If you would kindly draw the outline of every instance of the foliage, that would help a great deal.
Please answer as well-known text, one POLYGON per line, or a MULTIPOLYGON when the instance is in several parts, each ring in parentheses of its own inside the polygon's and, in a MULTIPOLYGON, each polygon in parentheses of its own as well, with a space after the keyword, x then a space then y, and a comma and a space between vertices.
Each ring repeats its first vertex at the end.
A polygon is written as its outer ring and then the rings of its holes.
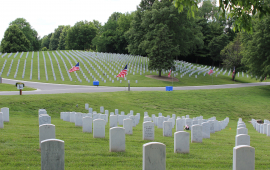
POLYGON ((49 49, 50 39, 52 35, 52 33, 49 34, 44 36, 41 40, 41 48, 46 47, 48 49, 49 49))
POLYGON ((65 26, 61 25, 59 26, 57 26, 59 27, 55 29, 53 34, 52 35, 50 39, 49 49, 52 50, 56 50, 58 47, 60 36, 62 32, 62 30, 63 30, 65 26))
POLYGON ((45 47, 44 47, 40 50, 43 51, 47 51, 49 50, 45 47))
POLYGON ((30 47, 30 41, 28 40, 24 34, 16 24, 12 25, 11 24, 5 32, 4 37, 1 42, 1 49, 3 53, 8 52, 6 53, 15 52, 28 51, 30 47))
POLYGON ((260 21, 257 18, 254 23, 254 32, 252 35, 248 34, 242 34, 243 36, 244 48, 244 53, 242 61, 243 65, 244 63, 248 68, 249 72, 254 76, 256 75, 262 78, 260 78, 261 82, 265 77, 270 76, 270 48, 269 50, 270 44, 270 16, 267 16, 267 17, 260 21))
POLYGON ((23 33, 29 41, 30 42, 30 46, 28 50, 26 51, 38 51, 40 47, 39 39, 37 31, 31 27, 31 25, 25 20, 27 19, 21 18, 17 18, 17 19, 13 21, 8 25, 17 25, 19 28, 23 33))
MULTIPOLYGON (((230 68, 235 68, 235 72, 239 71, 238 67, 242 66, 241 65, 241 61, 243 57, 241 43, 240 38, 240 34, 238 34, 238 35, 233 42, 231 42, 221 51, 221 55, 223 58, 223 63, 225 67, 230 68)), ((233 78, 234 80, 234 77, 233 78)))
POLYGON ((69 24, 68 26, 64 26, 64 27, 60 35, 59 40, 58 46, 57 50, 63 50, 67 49, 66 44, 66 39, 67 33, 70 28, 69 24))
POLYGON ((77 22, 74 26, 69 29, 68 28, 66 39, 66 49, 82 50, 86 50, 91 48, 91 43, 93 39, 96 35, 98 31, 98 30, 94 24, 92 23, 94 22, 83 21, 79 21, 81 22, 77 22))

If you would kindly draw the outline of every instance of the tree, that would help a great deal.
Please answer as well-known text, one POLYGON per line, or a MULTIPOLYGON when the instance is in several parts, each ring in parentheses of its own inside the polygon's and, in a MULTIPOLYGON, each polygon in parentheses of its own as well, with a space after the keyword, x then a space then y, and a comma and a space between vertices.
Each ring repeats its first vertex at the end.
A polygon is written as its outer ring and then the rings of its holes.
POLYGON ((17 18, 17 19, 13 21, 8 25, 17 25, 19 28, 23 33, 29 41, 30 43, 30 48, 26 51, 30 50, 31 51, 36 51, 40 49, 40 46, 38 34, 36 30, 32 28, 30 24, 25 20, 27 19, 21 18, 17 18))
MULTIPOLYGON (((241 65, 241 61, 243 57, 242 52, 242 50, 240 38, 240 34, 238 34, 238 35, 233 42, 231 42, 221 51, 221 55, 223 58, 223 64, 228 68, 234 68, 236 73, 237 68, 239 71, 238 67, 242 66, 241 65)), ((234 73, 233 80, 235 80, 235 75, 234 73)))
MULTIPOLYGON (((230 13, 229 17, 231 18, 235 18, 235 21, 234 26, 235 30, 244 30, 249 32, 252 31, 252 15, 258 14, 261 18, 266 15, 270 13, 269 1, 265 1, 247 0, 246 1, 240 0, 219 0, 219 7, 222 11, 223 13, 222 14, 225 19, 225 13, 229 11, 230 11, 230 13)), ((189 9, 188 12, 188 16, 191 17, 195 17, 194 12, 199 9, 198 8, 198 3, 202 2, 200 0, 173 0, 175 7, 180 11, 178 12, 183 12, 184 8, 185 7, 189 9)))
POLYGON ((28 51, 28 50, 30 47, 30 42, 26 37, 24 34, 16 24, 12 25, 11 24, 5 32, 4 37, 1 42, 1 49, 3 53, 8 52, 6 53, 17 52, 28 51))
POLYGON ((208 46, 210 53, 209 53, 211 58, 213 61, 213 62, 217 61, 219 62, 219 66, 220 66, 220 62, 222 58, 221 57, 220 53, 229 42, 229 37, 225 34, 220 34, 222 35, 213 38, 208 45, 208 46))
POLYGON ((79 21, 81 22, 77 22, 74 26, 69 29, 66 38, 66 43, 67 49, 86 50, 87 50, 92 48, 92 41, 93 39, 96 35, 98 31, 98 30, 92 22, 84 21, 79 21))
POLYGON ((60 35, 59 39, 58 48, 56 49, 60 50, 64 50, 67 49, 66 44, 66 39, 67 33, 70 28, 69 24, 68 26, 65 26, 60 35))
POLYGON ((193 19, 188 20, 185 13, 180 15, 173 5, 169 0, 165 0, 163 1, 155 1, 150 7, 148 3, 143 3, 147 1, 142 1, 136 12, 130 28, 126 35, 129 41, 128 50, 133 54, 142 54, 146 53, 150 60, 149 68, 159 70, 159 76, 161 76, 162 69, 169 69, 173 65, 173 61, 175 57, 180 55, 187 56, 198 44, 202 44, 202 39, 198 38, 197 33, 201 31, 195 27, 194 24, 195 23, 193 19), (145 6, 141 5, 143 4, 148 4, 145 6))
POLYGON ((56 50, 58 48, 60 36, 62 32, 62 30, 63 30, 65 26, 61 25, 59 26, 57 26, 59 27, 55 29, 53 34, 52 35, 50 39, 49 49, 52 50, 56 50))
POLYGON ((48 49, 49 49, 50 39, 52 35, 52 33, 49 34, 44 36, 41 40, 41 48, 46 47, 48 49))
POLYGON ((266 77, 270 75, 270 48, 269 50, 270 44, 270 16, 267 16, 266 18, 260 21, 259 22, 258 17, 254 22, 254 33, 252 34, 242 34, 242 40, 244 48, 244 50, 242 62, 244 64, 248 67, 248 71, 254 75, 255 75, 259 76, 261 81, 266 77))

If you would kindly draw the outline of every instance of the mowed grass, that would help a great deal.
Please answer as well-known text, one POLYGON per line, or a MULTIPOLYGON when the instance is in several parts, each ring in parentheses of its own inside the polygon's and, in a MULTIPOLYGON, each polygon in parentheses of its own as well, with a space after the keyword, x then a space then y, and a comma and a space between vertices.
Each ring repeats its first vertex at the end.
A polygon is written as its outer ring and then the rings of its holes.
MULTIPOLYGON (((15 85, 14 83, 14 85, 8 84, 0 83, 0 91, 19 91, 15 85)), ((29 87, 27 87, 25 86, 22 91, 29 91, 36 90, 36 89, 29 87)))
MULTIPOLYGON (((21 58, 20 58, 21 54, 20 52, 14 59, 15 54, 13 54, 8 58, 7 58, 9 54, 4 57, 0 57, 0 71, 2 67, 5 60, 8 60, 1 76, 7 78, 30 81, 54 83, 61 84, 92 85, 94 80, 90 75, 93 74, 99 81, 101 86, 115 86, 124 87, 128 85, 127 80, 131 80, 130 81, 131 87, 150 87, 179 86, 213 85, 224 84, 231 84, 242 83, 259 82, 258 80, 248 77, 245 73, 243 78, 241 73, 236 76, 236 81, 232 81, 231 75, 232 73, 228 76, 228 72, 224 75, 222 74, 223 72, 216 77, 216 75, 210 76, 207 73, 204 77, 202 72, 199 76, 195 72, 191 77, 187 74, 181 78, 181 74, 178 70, 178 75, 175 77, 179 79, 179 82, 174 82, 162 81, 146 77, 145 75, 157 75, 157 73, 155 72, 150 73, 150 70, 145 72, 140 75, 140 71, 137 72, 137 67, 134 72, 134 65, 132 64, 128 65, 128 69, 133 71, 131 72, 133 73, 128 72, 127 79, 125 81, 123 77, 118 79, 123 81, 121 83, 113 76, 116 75, 124 68, 125 64, 121 63, 120 65, 120 69, 118 69, 118 63, 117 58, 111 61, 109 60, 105 61, 98 58, 95 58, 98 60, 91 59, 80 53, 82 51, 63 51, 72 63, 70 64, 66 57, 59 51, 57 52, 63 57, 63 61, 60 57, 55 51, 44 52, 44 57, 42 52, 29 52, 27 59, 26 56, 28 52, 24 52, 21 58), (78 62, 80 62, 80 67, 83 71, 85 75, 91 82, 87 82, 82 73, 82 71, 77 71, 76 73, 82 81, 80 83, 74 73, 70 73, 72 80, 70 82, 67 71, 64 65, 64 61, 66 64, 68 70, 78 62), (113 80, 114 78, 114 83, 108 79, 96 65, 93 61, 95 61, 113 80), (101 77, 106 80, 105 84, 89 64, 90 63, 96 69, 101 77), (51 62, 50 62, 48 53, 50 54, 56 78, 54 81, 51 62), (20 59, 19 66, 17 76, 18 77, 14 78, 18 62, 18 59, 20 59), (24 62, 26 58, 26 65, 25 74, 24 78, 22 78, 23 71, 24 67, 24 62), (7 75, 12 59, 14 60, 11 69, 9 77, 7 75), (32 79, 30 80, 31 64, 31 59, 33 62, 32 79), (114 75, 111 74, 102 64, 106 65, 110 69, 114 75), (45 64, 47 69, 48 79, 46 81, 45 71, 45 64), (61 78, 61 75, 58 66, 59 65, 64 78, 64 82, 61 78), (64 52, 68 52, 75 60, 75 61, 67 54, 64 52), (38 62, 39 64, 40 73, 38 74, 38 62), (86 66, 90 70, 89 74, 88 72, 86 66), (55 58, 53 54, 57 57, 57 61, 55 58), (37 79, 40 74, 40 80, 37 79), (116 67, 116 71, 112 70, 116 67), (139 83, 135 83, 137 79, 139 83), (39 55, 39 63, 38 60, 38 53, 39 55), (195 73, 197 76, 197 78, 195 78, 195 73), (46 65, 44 60, 45 56, 46 65), (80 61, 82 60, 84 64, 80 61), (132 74, 135 72, 135 75, 132 74), (83 56, 86 58, 85 60, 83 56)), ((146 61, 146 57, 141 57, 139 62, 146 61)), ((168 73, 161 74, 167 77, 168 73)))
POLYGON ((270 119, 270 106, 269 104, 270 86, 265 86, 261 87, 253 87, 233 89, 204 90, 188 91, 158 92, 133 92, 99 93, 69 94, 45 95, 0 96, 0 107, 10 107, 10 123, 4 123, 4 129, 0 129, 0 170, 35 169, 40 169, 41 165, 41 159, 39 145, 38 109, 45 108, 52 119, 51 123, 56 126, 56 138, 65 141, 65 169, 69 170, 94 169, 142 169, 142 145, 150 141, 142 141, 142 124, 143 112, 147 111, 150 116, 155 113, 156 117, 160 111, 164 116, 175 114, 178 116, 190 115, 191 118, 202 115, 206 119, 216 115, 217 120, 223 120, 228 116, 230 121, 226 129, 211 135, 211 139, 203 139, 203 143, 190 143, 190 154, 177 154, 173 153, 174 141, 173 137, 163 137, 162 129, 155 128, 155 142, 160 142, 166 144, 166 163, 167 169, 196 169, 225 169, 227 170, 232 169, 233 148, 235 144, 236 127, 238 118, 241 117, 247 126, 251 141, 250 142, 251 146, 255 148, 255 167, 262 170, 270 167, 269 145, 270 137, 258 133, 249 122, 251 118, 260 119, 270 119), (109 152, 109 124, 106 125, 106 137, 102 139, 93 138, 93 134, 87 133, 83 133, 81 127, 75 127, 74 123, 65 122, 60 119, 60 112, 68 111, 87 112, 84 108, 84 103, 89 103, 90 107, 99 112, 100 106, 104 106, 106 110, 112 112, 116 109, 123 111, 127 114, 131 109, 136 113, 141 113, 141 120, 138 126, 133 129, 133 135, 126 135, 126 152, 112 153, 109 152))

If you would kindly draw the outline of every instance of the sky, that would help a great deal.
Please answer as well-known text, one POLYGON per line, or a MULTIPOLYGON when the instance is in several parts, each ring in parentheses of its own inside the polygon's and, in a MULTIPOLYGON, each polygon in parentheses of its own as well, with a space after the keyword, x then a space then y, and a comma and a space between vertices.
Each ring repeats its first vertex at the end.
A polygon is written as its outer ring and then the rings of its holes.
POLYGON ((119 12, 123 13, 135 11, 141 0, 47 0, 43 1, 39 0, 0 0, 0 42, 4 36, 4 32, 8 27, 10 22, 14 21, 17 18, 24 18, 38 33, 41 38, 45 35, 47 35, 52 32, 60 25, 69 25, 73 26, 76 22, 85 20, 90 21, 97 20, 103 24, 106 23, 110 15, 114 12, 119 12))

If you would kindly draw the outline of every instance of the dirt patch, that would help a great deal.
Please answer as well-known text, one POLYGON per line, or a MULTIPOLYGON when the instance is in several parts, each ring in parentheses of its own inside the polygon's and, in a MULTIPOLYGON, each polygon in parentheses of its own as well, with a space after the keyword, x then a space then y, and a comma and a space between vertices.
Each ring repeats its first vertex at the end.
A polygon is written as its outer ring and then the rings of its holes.
POLYGON ((145 75, 145 77, 146 77, 159 80, 173 82, 171 81, 175 82, 179 82, 180 81, 176 78, 169 77, 167 76, 163 76, 159 77, 158 75, 145 75))

